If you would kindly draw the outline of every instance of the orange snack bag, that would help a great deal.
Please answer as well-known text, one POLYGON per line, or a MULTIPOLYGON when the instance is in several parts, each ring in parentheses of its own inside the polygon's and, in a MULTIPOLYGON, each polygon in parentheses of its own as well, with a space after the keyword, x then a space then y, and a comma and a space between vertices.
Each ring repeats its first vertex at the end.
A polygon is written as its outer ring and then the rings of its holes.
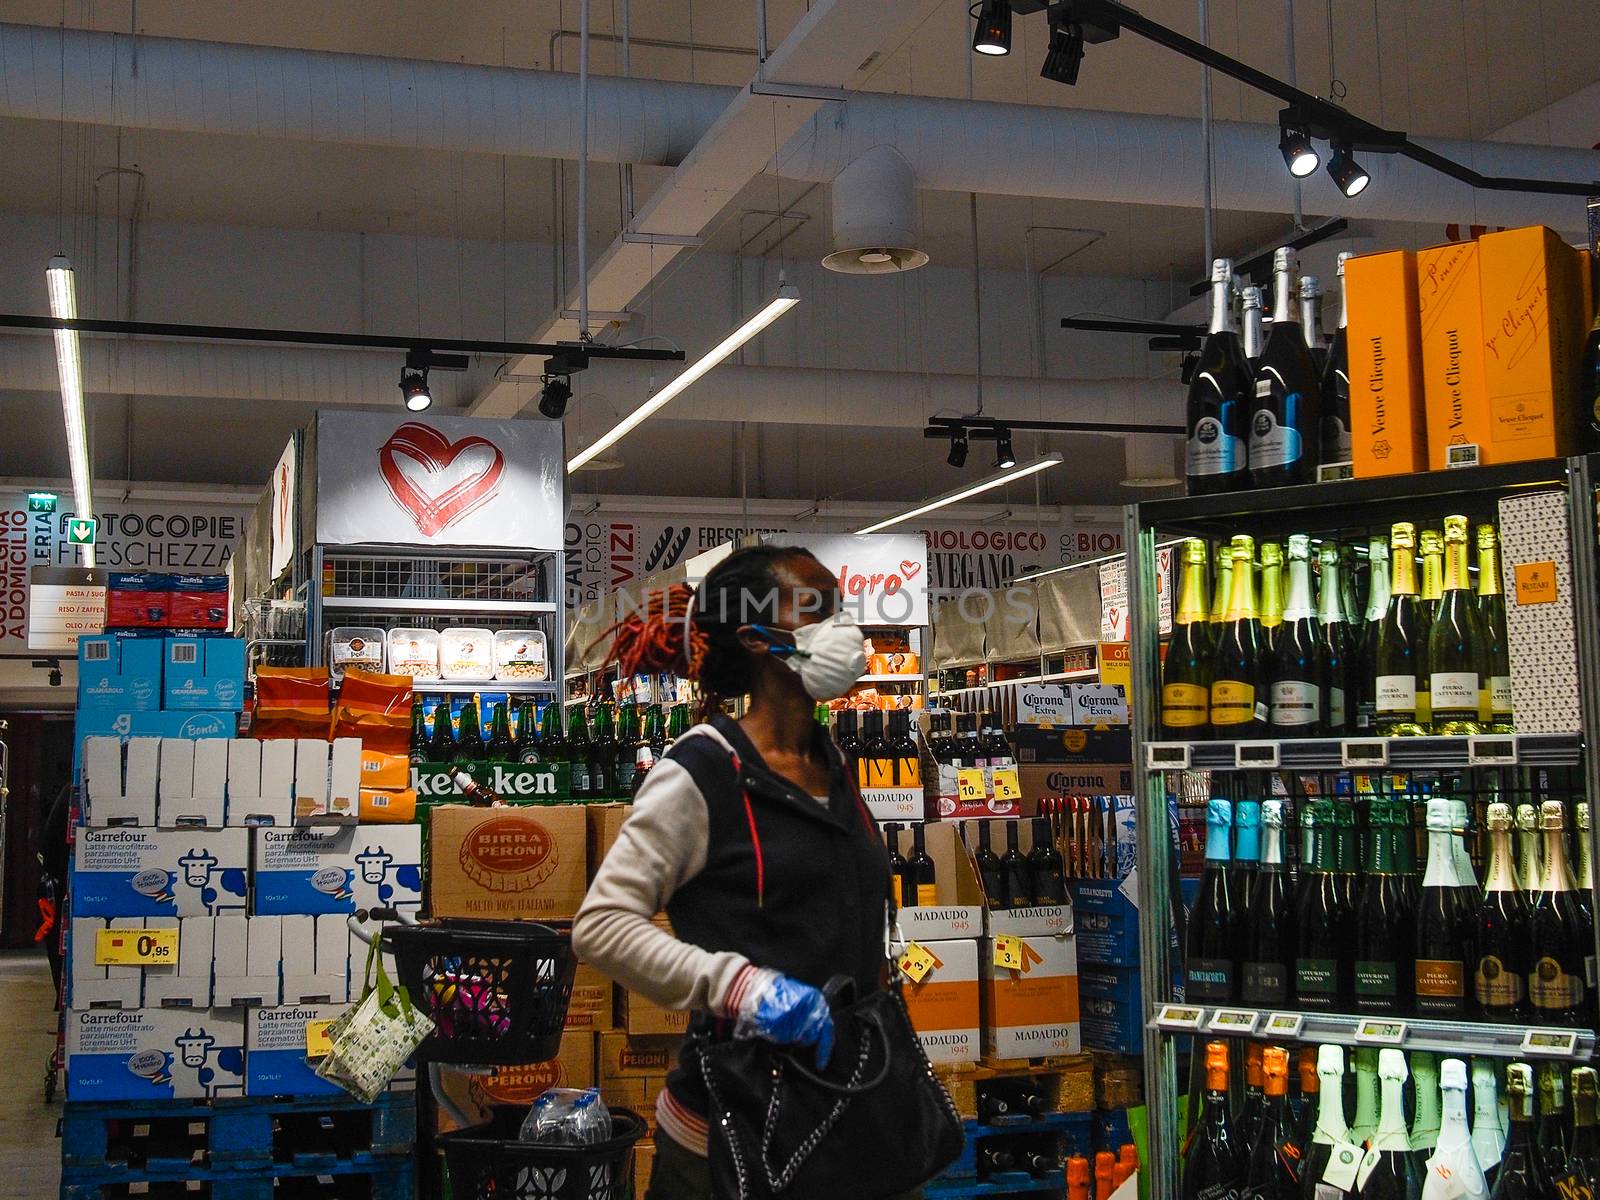
POLYGON ((393 791, 361 788, 359 794, 359 821, 364 824, 371 823, 410 823, 416 819, 416 791, 409 788, 393 791))
POLYGON ((330 740, 342 737, 359 737, 364 749, 405 756, 408 751, 413 698, 411 676, 372 673, 352 668, 346 670, 333 713, 331 727, 325 726, 325 736, 330 740))
POLYGON ((363 744, 360 772, 360 788, 367 789, 400 790, 410 785, 410 763, 407 755, 390 753, 371 748, 363 744))
POLYGON ((255 703, 250 735, 258 739, 293 738, 324 739, 327 735, 331 689, 330 677, 327 668, 296 668, 260 666, 255 675, 255 703))

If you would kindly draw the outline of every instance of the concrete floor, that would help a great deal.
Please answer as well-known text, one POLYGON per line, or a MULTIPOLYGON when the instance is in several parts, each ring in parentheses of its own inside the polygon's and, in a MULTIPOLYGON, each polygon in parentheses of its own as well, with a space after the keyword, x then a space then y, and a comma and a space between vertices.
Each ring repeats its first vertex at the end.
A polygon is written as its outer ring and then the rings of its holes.
POLYGON ((57 1019, 48 964, 41 950, 0 952, 0 1029, 6 1031, 0 1042, 10 1066, 5 1085, 0 1088, 0 1188, 9 1200, 55 1200, 59 1190, 60 1145, 55 1133, 61 1103, 44 1104, 45 1071, 56 1043, 57 1019))

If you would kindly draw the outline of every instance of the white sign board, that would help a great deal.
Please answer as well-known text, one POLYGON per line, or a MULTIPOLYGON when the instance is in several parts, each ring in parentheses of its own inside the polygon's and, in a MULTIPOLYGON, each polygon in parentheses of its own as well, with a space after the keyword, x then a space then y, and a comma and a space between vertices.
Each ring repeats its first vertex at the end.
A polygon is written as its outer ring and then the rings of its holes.
MULTIPOLYGON (((1103 563, 1099 566, 1101 601, 1101 641, 1129 641, 1129 602, 1126 558, 1116 558, 1103 563)), ((1164 637, 1172 632, 1172 581, 1173 562, 1172 547, 1161 547, 1156 552, 1156 582, 1159 630, 1164 637)))
POLYGON ((1022 684, 1017 686, 1017 721, 1022 724, 1068 726, 1076 724, 1070 690, 1063 684, 1022 684))
POLYGON ((502 421, 395 413, 319 412, 316 431, 317 542, 340 545, 367 543, 556 550, 562 546, 565 467, 560 423, 541 421, 502 421))
POLYGON ((864 535, 804 534, 771 539, 809 549, 837 580, 843 609, 853 614, 860 625, 923 626, 929 623, 927 585, 927 552, 924 538, 914 535, 886 534, 864 535))
POLYGON ((298 521, 298 438, 291 437, 272 472, 271 483, 270 555, 269 570, 271 579, 276 580, 289 566, 294 556, 298 521))
POLYGON ((32 651, 76 654, 78 637, 104 632, 106 616, 106 597, 103 571, 90 568, 37 567, 32 567, 28 624, 28 649, 32 651))

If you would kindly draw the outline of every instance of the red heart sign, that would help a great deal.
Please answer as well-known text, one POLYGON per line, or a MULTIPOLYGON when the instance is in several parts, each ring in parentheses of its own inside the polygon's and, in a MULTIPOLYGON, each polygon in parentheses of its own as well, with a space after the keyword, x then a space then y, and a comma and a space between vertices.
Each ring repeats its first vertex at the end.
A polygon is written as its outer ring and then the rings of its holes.
POLYGON ((506 465, 502 451, 487 439, 471 435, 452 443, 432 427, 409 421, 399 427, 379 451, 381 473, 394 501, 409 513, 421 534, 433 537, 493 499, 506 465))
POLYGON ((914 578, 922 570, 922 564, 907 560, 902 560, 900 564, 900 569, 903 577, 907 580, 914 578))

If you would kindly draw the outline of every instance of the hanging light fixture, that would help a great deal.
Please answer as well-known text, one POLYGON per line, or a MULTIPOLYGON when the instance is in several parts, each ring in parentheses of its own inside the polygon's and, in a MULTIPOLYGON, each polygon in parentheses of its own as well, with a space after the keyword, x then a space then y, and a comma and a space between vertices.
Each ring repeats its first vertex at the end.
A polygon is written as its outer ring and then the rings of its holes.
POLYGON ((1017 465, 1009 429, 1001 428, 996 430, 996 467, 1002 470, 1009 470, 1017 465))
POLYGON ((981 0, 969 11, 977 18, 972 47, 975 52, 991 56, 1003 56, 1009 54, 1011 49, 1012 13, 1008 0, 981 0))
POLYGON ((952 435, 947 462, 951 467, 962 468, 966 463, 969 451, 969 443, 966 435, 964 431, 952 435))
POLYGON ((1042 78, 1072 86, 1077 84, 1085 49, 1085 39, 1082 25, 1066 20, 1065 6, 1059 3, 1052 6, 1048 14, 1049 37, 1048 48, 1040 73, 1042 78))
POLYGON ((1063 460, 1060 453, 1051 453, 1041 458, 988 477, 976 483, 948 492, 912 509, 857 530, 856 534, 871 534, 936 510, 962 501, 1015 480, 1059 465, 1063 460))
POLYGON ((1347 143, 1335 141, 1332 145, 1333 152, 1327 165, 1327 172, 1345 197, 1353 198, 1365 190, 1370 182, 1370 176, 1355 160, 1347 143))
MULTIPOLYGON (((54 337, 74 500, 74 516, 83 520, 93 516, 92 477, 88 453, 79 335, 76 330, 56 328, 54 337)), ((77 318, 74 272, 68 259, 60 254, 50 258, 47 270, 47 287, 52 317, 71 321, 77 318)), ((85 565, 95 565, 94 545, 82 546, 85 565)))
POLYGON ((432 400, 429 384, 427 366, 414 365, 409 356, 407 364, 403 367, 399 385, 406 409, 412 412, 423 412, 431 406, 432 400))
POLYGON ((1280 117, 1280 151, 1291 174, 1297 178, 1305 178, 1314 173, 1320 163, 1320 157, 1306 129, 1285 115, 1280 117))
POLYGON ((548 419, 559 420, 564 416, 573 391, 565 377, 547 375, 543 378, 538 407, 539 412, 548 419))

